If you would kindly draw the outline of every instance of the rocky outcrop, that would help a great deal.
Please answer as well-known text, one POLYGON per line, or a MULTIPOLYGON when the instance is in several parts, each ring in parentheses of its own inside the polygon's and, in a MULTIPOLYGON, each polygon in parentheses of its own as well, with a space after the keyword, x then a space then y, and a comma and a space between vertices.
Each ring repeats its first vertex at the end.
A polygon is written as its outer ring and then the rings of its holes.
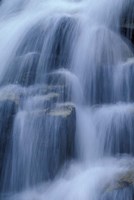
MULTIPOLYGON (((63 164, 65 164, 65 162, 74 158, 75 154, 74 147, 75 149, 75 141, 76 121, 76 116, 75 107, 73 104, 69 103, 65 103, 63 104, 59 104, 57 105, 52 109, 46 111, 47 118, 52 122, 54 126, 58 128, 56 134, 58 134, 57 139, 57 141, 55 145, 58 147, 55 149, 57 153, 55 156, 54 150, 55 147, 50 143, 53 143, 53 140, 51 140, 48 148, 50 148, 49 160, 48 169, 49 176, 52 178, 55 176, 63 164), (58 127, 57 126, 57 121, 58 123, 58 127)), ((51 130, 50 132, 47 134, 51 134, 51 130)))
POLYGON ((44 20, 38 21, 28 32, 24 37, 17 50, 15 57, 11 62, 1 83, 1 85, 10 83, 13 84, 20 84, 24 86, 28 86, 37 83, 44 83, 46 80, 45 74, 57 69, 61 68, 62 65, 66 69, 68 66, 70 61, 71 53, 69 50, 73 43, 72 43, 75 33, 75 28, 77 24, 74 18, 68 17, 63 17, 57 21, 57 27, 54 26, 55 21, 56 20, 52 19, 50 24, 46 29, 45 27, 44 20), (49 41, 53 42, 49 48, 49 41), (49 40, 46 39, 49 38, 49 40))
POLYGON ((75 107, 72 103, 68 102, 62 103, 64 98, 64 86, 43 85, 45 86, 22 88, 16 89, 16 87, 11 88, 3 90, 2 95, 0 93, 0 121, 1 119, 0 128, 0 172, 2 172, 2 176, 0 176, 0 180, 4 180, 4 176, 10 176, 12 175, 11 179, 20 179, 13 184, 9 181, 6 186, 6 190, 19 190, 23 189, 27 185, 32 186, 45 180, 53 179, 57 174, 60 170, 62 166, 70 160, 74 158, 75 137, 76 125, 76 114, 75 107), (25 146, 25 151, 23 148, 23 158, 20 149, 17 150, 20 140, 20 135, 23 136, 21 140, 21 146, 25 146), (17 170, 13 175, 10 165, 17 166, 17 170), (23 120, 25 128, 22 131, 21 124, 23 120), (21 179, 19 175, 21 173, 25 174, 21 179), (4 162, 6 162, 6 166, 8 166, 8 169, 4 167, 4 162), (15 143, 13 144, 13 139, 12 135, 14 135, 15 143), (13 154, 13 149, 15 149, 15 157, 13 154), (33 166, 32 163, 36 163, 38 164, 33 166), (20 165, 21 162, 24 165, 20 165), (14 160, 12 157, 14 156, 14 160))
POLYGON ((127 3, 127 7, 126 5, 125 8, 121 18, 121 25, 120 29, 123 36, 124 36, 134 44, 134 1, 132 0, 130 0, 125 3, 127 3))
POLYGON ((117 177, 115 182, 111 184, 108 184, 106 187, 106 191, 109 192, 113 192, 111 191, 122 189, 126 187, 133 186, 134 184, 134 170, 132 170, 128 171, 130 170, 127 171, 124 173, 119 174, 117 177))
POLYGON ((127 200, 125 199, 129 200, 133 200, 134 198, 134 170, 132 169, 131 169, 127 171, 118 175, 117 176, 115 181, 111 183, 108 184, 105 188, 103 194, 100 199, 103 200, 127 200))
MULTIPOLYGON (((38 171, 40 171, 41 175, 39 180, 35 173, 32 178, 33 178, 35 183, 43 180, 52 179, 54 178, 64 164, 68 161, 74 158, 75 154, 74 150, 75 146, 75 142, 76 120, 76 114, 75 107, 73 104, 69 103, 59 103, 54 105, 51 108, 47 107, 46 109, 42 110, 35 110, 27 113, 27 117, 26 120, 28 124, 27 130, 25 131, 29 132, 29 128, 34 136, 38 131, 38 135, 37 137, 38 142, 37 146, 33 146, 34 151, 39 153, 38 154, 38 158, 36 158, 40 164, 38 167, 38 171)), ((31 155, 29 155, 29 159, 31 159, 31 155)))
POLYGON ((0 178, 1 176, 2 170, 2 166, 3 166, 6 158, 6 154, 11 140, 12 136, 13 123, 15 115, 16 114, 18 105, 17 105, 16 101, 11 98, 12 99, 4 99, 4 96, 1 100, 0 98, 0 178))
POLYGON ((123 24, 121 27, 121 33, 134 44, 134 23, 125 23, 127 24, 123 24))
POLYGON ((12 60, 11 65, 13 67, 8 68, 7 73, 6 71, 6 76, 4 76, 4 79, 3 79, 1 84, 8 84, 6 83, 15 84, 20 84, 24 86, 28 86, 34 84, 36 76, 36 72, 38 65, 40 54, 37 52, 29 52, 29 53, 17 56, 12 60))

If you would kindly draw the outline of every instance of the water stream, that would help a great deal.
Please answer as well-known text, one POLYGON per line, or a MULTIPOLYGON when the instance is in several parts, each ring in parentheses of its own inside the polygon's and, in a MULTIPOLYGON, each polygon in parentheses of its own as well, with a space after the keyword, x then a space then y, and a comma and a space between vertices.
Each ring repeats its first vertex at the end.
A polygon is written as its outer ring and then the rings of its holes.
POLYGON ((108 200, 112 199, 125 200, 132 200, 129 190, 123 191, 117 195, 107 198, 103 194, 105 186, 110 182, 116 180, 117 175, 128 170, 130 166, 133 166, 134 146, 134 96, 133 92, 134 72, 134 56, 132 45, 120 34, 120 23, 122 15, 126 8, 132 5, 129 1, 123 0, 8 0, 2 0, 0 7, 0 126, 0 152, 4 152, 4 156, 0 156, 2 168, 0 164, 0 200, 108 200), (72 118, 67 120, 64 118, 69 113, 65 108, 67 106, 74 109, 72 118), (62 106, 64 109, 55 113, 62 106), (61 118, 61 111, 65 116, 61 118))

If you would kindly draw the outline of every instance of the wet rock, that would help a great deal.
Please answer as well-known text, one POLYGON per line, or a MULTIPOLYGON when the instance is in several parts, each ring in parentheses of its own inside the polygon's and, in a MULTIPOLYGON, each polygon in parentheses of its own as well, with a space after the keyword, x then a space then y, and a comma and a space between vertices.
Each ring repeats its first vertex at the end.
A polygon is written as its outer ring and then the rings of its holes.
POLYGON ((123 36, 124 36, 128 39, 134 44, 134 1, 132 0, 130 0, 126 2, 126 5, 122 14, 121 21, 121 25, 120 29, 123 36))
MULTIPOLYGON (((3 177, 3 172, 5 168, 5 165, 7 161, 7 158, 9 151, 11 156, 12 146, 12 139, 13 127, 15 116, 18 110, 19 105, 21 101, 21 96, 22 94, 20 89, 19 87, 18 91, 16 86, 9 86, 1 88, 0 93, 0 190, 3 177)), ((10 164, 12 158, 13 157, 9 156, 10 164)), ((11 167, 10 165, 9 167, 11 167)))
POLYGON ((134 184, 134 170, 130 170, 130 171, 125 172, 118 175, 115 182, 110 184, 106 187, 106 191, 110 191, 108 192, 112 191, 122 189, 126 187, 128 187, 134 184))
POLYGON ((19 191, 25 188, 26 185, 32 186, 44 182, 42 181, 53 179, 58 173, 64 164, 65 164, 70 160, 74 158, 75 154, 74 150, 75 142, 76 121, 76 117, 75 106, 70 103, 64 103, 62 104, 55 104, 52 108, 48 107, 47 109, 38 109, 31 111, 22 111, 18 112, 15 122, 14 129, 14 136, 16 140, 13 149, 15 149, 15 155, 11 162, 14 167, 16 166, 16 170, 8 169, 8 174, 5 170, 5 174, 7 174, 11 177, 8 182, 6 186, 6 190, 13 191, 19 191), (22 120, 25 125, 25 129, 21 129, 22 120), (23 174, 23 177, 20 177, 19 174, 23 174), (12 180, 17 180, 13 183, 12 180))
POLYGON ((70 103, 60 103, 62 104, 57 104, 55 108, 54 109, 49 111, 48 114, 51 116, 56 116, 59 117, 57 116, 65 118, 71 115, 74 111, 74 105, 70 103))
MULTIPOLYGON (((42 110, 44 109, 48 109, 54 106, 54 102, 55 103, 59 101, 60 103, 61 98, 59 93, 58 93, 50 92, 52 93, 48 93, 44 95, 39 96, 35 96, 35 97, 29 99, 29 101, 32 101, 33 106, 33 110, 35 106, 37 110, 38 108, 39 110, 42 109, 42 110)), ((36 113, 36 110, 35 111, 36 113)))
POLYGON ((13 60, 11 64, 11 67, 8 68, 6 72, 6 76, 4 76, 2 83, 3 84, 19 84, 23 86, 28 86, 34 84, 36 76, 36 71, 38 66, 39 58, 40 57, 39 53, 35 52, 29 52, 29 53, 21 55, 22 56, 16 56, 13 60))
POLYGON ((50 56, 49 65, 47 68, 49 70, 54 70, 59 68, 59 66, 63 66, 66 68, 68 67, 70 60, 71 56, 71 52, 68 50, 72 48, 71 47, 73 43, 74 42, 72 42, 75 35, 75 29, 77 25, 76 20, 70 17, 63 17, 58 21, 58 25, 55 30, 55 34, 53 42, 50 56))
POLYGON ((16 101, 13 100, 13 95, 12 97, 8 99, 4 99, 4 95, 1 99, 0 97, 0 177, 1 179, 1 174, 3 169, 5 160, 6 158, 6 154, 8 150, 9 147, 10 149, 10 144, 12 137, 12 131, 14 118, 17 111, 17 109, 18 105, 17 105, 16 101))
POLYGON ((121 64, 115 74, 114 79, 114 99, 117 103, 119 101, 128 102, 133 102, 134 100, 134 94, 133 90, 134 86, 134 57, 130 57, 124 64, 121 64))
POLYGON ((114 200, 112 199, 117 200, 133 200, 134 198, 134 170, 132 169, 130 169, 130 170, 121 174, 117 176, 116 181, 114 183, 110 183, 105 187, 104 192, 101 198, 101 200, 114 200))
POLYGON ((43 128, 50 128, 51 129, 47 131, 47 134, 49 134, 53 135, 52 131, 53 132, 55 132, 57 140, 55 145, 57 146, 57 149, 55 149, 57 153, 57 155, 55 155, 58 158, 53 159, 54 155, 54 143, 53 139, 51 139, 49 144, 45 144, 43 145, 48 145, 48 148, 50 148, 50 154, 51 154, 50 157, 48 170, 52 171, 51 172, 50 175, 52 176, 56 175, 57 171, 59 170, 61 165, 65 163, 67 160, 75 158, 74 157, 75 135, 76 127, 76 115, 75 106, 71 103, 63 103, 55 105, 53 108, 39 111, 35 112, 36 118, 36 120, 44 121, 44 123, 46 126, 43 128), (47 121, 49 125, 49 127, 46 124, 47 121), (55 163, 55 164, 52 162, 58 162, 57 164, 55 163), (54 126, 56 128, 53 130, 54 126), (52 152, 53 152, 52 155, 51 152, 52 152), (50 143, 52 142, 53 144, 50 143), (58 123, 58 127, 57 125, 58 123))
POLYGON ((33 103, 33 109, 49 109, 53 107, 55 103, 60 103, 68 100, 67 95, 66 97, 67 92, 67 88, 63 85, 65 84, 59 85, 60 84, 56 85, 50 84, 49 85, 45 84, 46 85, 40 85, 34 86, 36 87, 30 86, 29 88, 25 93, 23 96, 24 100, 29 99, 30 102, 31 100, 31 106, 33 103))
POLYGON ((130 24, 132 23, 128 24, 125 24, 121 26, 121 33, 134 44, 134 24, 130 24))
POLYGON ((58 26, 55 26, 55 19, 52 19, 50 25, 46 26, 44 19, 36 23, 28 32, 24 37, 20 45, 16 51, 16 54, 13 59, 4 76, 3 75, 3 80, 0 84, 6 84, 10 83, 15 84, 20 84, 24 86, 28 86, 37 83, 44 83, 45 79, 45 74, 61 67, 67 68, 70 63, 71 52, 69 50, 72 45, 73 38, 75 34, 75 28, 77 24, 74 18, 68 17, 64 17, 56 21, 58 26), (50 47, 49 41, 53 41, 50 47))
POLYGON ((134 198, 134 188, 132 185, 128 187, 125 187, 121 189, 114 190, 110 192, 107 192, 102 195, 101 196, 99 199, 100 200, 114 200, 112 199, 117 200, 133 200, 134 198))
POLYGON ((64 85, 56 84, 58 85, 50 84, 43 84, 41 85, 37 85, 31 86, 27 88, 24 89, 26 89, 24 93, 26 93, 23 95, 29 96, 44 95, 46 95, 50 93, 59 93, 59 94, 63 93, 63 92, 65 88, 65 87, 64 85))
POLYGON ((58 133, 58 138, 57 145, 58 149, 56 150, 58 154, 57 164, 53 162, 56 162, 52 159, 54 155, 50 155, 49 166, 49 173, 52 177, 56 175, 56 174, 64 163, 69 160, 74 158, 75 139, 76 123, 76 115, 75 108, 73 104, 72 104, 67 103, 58 105, 53 109, 48 111, 47 114, 50 118, 50 119, 53 118, 52 121, 58 120, 59 122, 59 129, 57 133, 58 133), (56 167, 53 167, 54 166, 56 167))
POLYGON ((67 101, 71 101, 71 94, 73 89, 74 79, 75 78, 76 80, 76 78, 73 73, 70 72, 70 71, 63 68, 62 68, 58 70, 56 70, 50 73, 46 73, 45 78, 45 82, 47 85, 62 86, 64 87, 64 91, 62 90, 64 94, 61 96, 63 96, 63 100, 62 100, 63 102, 67 101))
POLYGON ((0 94, 0 118, 1 122, 0 131, 0 158, 1 162, 0 171, 2 172, 1 183, 4 183, 0 188, 3 192, 18 191, 24 189, 26 185, 33 186, 46 180, 53 179, 57 174, 65 163, 74 158, 75 135, 76 123, 76 117, 75 106, 71 103, 60 103, 64 101, 64 95, 65 89, 64 85, 38 85, 25 87, 14 85, 10 85, 2 88, 0 94), (13 171, 11 166, 15 166, 16 170, 13 171), (20 174, 24 174, 24 176, 20 178, 20 174), (22 123, 24 123, 24 128, 22 128, 22 123), (4 180, 9 180, 5 184, 4 180), (13 144, 14 138, 15 142, 13 144), (2 167, 6 165, 7 167, 2 167), (12 180, 17 180, 13 182, 12 180))
POLYGON ((134 136, 133 132, 134 128, 134 119, 133 104, 127 104, 119 103, 115 105, 105 106, 104 106, 96 111, 96 121, 95 121, 98 134, 100 147, 100 151, 102 151, 102 155, 113 156, 117 155, 121 155, 125 154, 134 156, 134 146, 132 141, 134 140, 134 136), (102 136, 103 133, 103 138, 102 136))
POLYGON ((24 95, 24 99, 26 100, 26 102, 24 101, 24 103, 23 108, 27 103, 27 107, 29 103, 29 111, 36 112, 36 110, 42 111, 41 110, 53 108, 56 103, 58 103, 63 102, 64 98, 64 87, 60 86, 58 87, 48 86, 47 88, 47 85, 45 89, 45 87, 41 89, 34 90, 29 92, 28 93, 26 97, 24 95), (38 95, 37 93, 38 90, 38 95))

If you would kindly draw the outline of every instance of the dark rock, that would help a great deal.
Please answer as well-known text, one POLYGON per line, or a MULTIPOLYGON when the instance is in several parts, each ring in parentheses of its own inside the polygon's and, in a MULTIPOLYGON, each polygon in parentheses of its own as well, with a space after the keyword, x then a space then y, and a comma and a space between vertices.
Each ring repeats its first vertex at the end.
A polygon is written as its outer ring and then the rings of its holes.
POLYGON ((134 188, 132 184, 131 186, 125 187, 121 189, 114 190, 109 192, 107 192, 100 196, 102 197, 98 199, 103 200, 114 200, 112 199, 117 200, 133 200, 134 198, 134 188))
POLYGON ((35 83, 44 83, 45 79, 44 74, 60 68, 62 66, 65 68, 69 66, 70 58, 71 54, 70 50, 72 43, 76 25, 77 24, 74 18, 68 17, 63 17, 57 21, 57 25, 55 27, 55 21, 53 18, 49 26, 45 26, 44 20, 40 21, 31 28, 22 40, 21 44, 16 51, 16 55, 15 55, 13 60, 10 64, 1 84, 6 84, 10 83, 15 84, 20 84, 26 86, 31 85, 35 83), (52 46, 49 45, 49 41, 52 41, 52 46))
POLYGON ((58 105, 55 109, 51 110, 49 110, 46 114, 50 116, 50 120, 52 118, 59 121, 60 123, 58 133, 57 131, 58 135, 57 147, 58 147, 56 151, 57 151, 58 161, 57 163, 53 163, 57 160, 54 161, 53 158, 54 155, 50 155, 49 160, 49 176, 50 176, 54 177, 57 173, 63 164, 67 161, 74 158, 75 139, 76 123, 76 116, 75 109, 74 105, 70 104, 60 104, 62 105, 58 105), (54 166, 56 167, 53 167, 54 166))
POLYGON ((4 164, 6 161, 7 152, 10 147, 10 143, 12 139, 12 131, 14 119, 15 115, 17 111, 17 106, 16 102, 10 99, 5 99, 7 100, 0 99, 0 178, 1 178, 4 165, 4 164))
MULTIPOLYGON (((106 66, 108 65, 103 66, 99 65, 101 66, 96 66, 95 71, 94 69, 94 74, 92 74, 91 80, 89 85, 89 79, 86 80, 86 88, 87 88, 85 96, 88 101, 89 102, 94 105, 100 104, 109 103, 111 102, 111 98, 112 82, 112 70, 107 67, 106 66), (87 92, 87 91, 91 91, 92 92, 87 92)), ((105 55, 104 57, 106 57, 105 55)))
POLYGON ((7 171, 5 171, 5 175, 8 176, 10 175, 10 178, 5 179, 9 181, 4 184, 5 188, 2 190, 15 191, 19 191, 23 189, 28 186, 33 186, 44 181, 45 180, 49 180, 54 178, 60 170, 62 166, 70 160, 74 158, 75 135, 76 125, 76 119, 75 106, 69 103, 64 104, 57 104, 52 110, 51 108, 38 110, 28 111, 24 111, 24 116, 20 111, 17 116, 14 128, 14 137, 16 141, 13 147, 13 153, 15 149, 15 154, 12 155, 12 159, 11 163, 14 168, 13 172, 11 168, 7 167, 7 171), (21 131, 21 118, 25 124, 25 129, 21 131), (20 142, 20 130, 23 137, 20 142), (23 173, 22 177, 18 176, 23 173), (24 147, 22 150, 20 146, 24 147))
POLYGON ((107 184, 106 191, 110 191, 122 189, 130 186, 134 184, 134 170, 131 170, 131 169, 127 171, 118 175, 117 174, 116 180, 115 182, 108 185, 107 184))
POLYGON ((129 200, 133 200, 134 198, 134 170, 129 169, 131 170, 126 172, 125 172, 121 174, 117 175, 116 180, 114 183, 109 183, 105 188, 103 194, 100 199, 103 200, 127 200, 125 199, 129 200))
POLYGON ((112 156, 123 154, 134 155, 134 146, 132 141, 134 141, 134 131, 133 133, 134 127, 134 115, 133 104, 117 104, 115 105, 111 105, 102 107, 102 111, 100 107, 100 109, 96 109, 96 120, 95 120, 97 132, 98 138, 99 136, 100 151, 102 151, 102 155, 112 156), (103 133, 103 138, 102 136, 103 133))
POLYGON ((58 102, 58 103, 63 102, 67 99, 66 94, 66 87, 63 86, 65 85, 43 85, 45 86, 40 87, 42 86, 37 87, 29 88, 29 91, 27 91, 25 96, 23 97, 26 99, 30 98, 31 104, 31 106, 33 101, 33 109, 49 109, 55 106, 53 105, 58 102))
POLYGON ((114 101, 116 102, 120 101, 125 102, 133 102, 134 100, 134 94, 133 90, 134 86, 134 58, 132 57, 133 58, 129 58, 125 63, 118 66, 118 72, 117 70, 115 74, 114 89, 115 92, 114 97, 114 101))
POLYGON ((55 33, 52 49, 49 66, 47 67, 49 71, 50 70, 54 70, 58 68, 60 67, 58 66, 64 66, 65 68, 68 67, 71 54, 70 55, 70 51, 73 39, 75 33, 75 29, 77 24, 75 20, 76 19, 74 19, 70 17, 64 17, 59 20, 58 25, 56 28, 55 33))
POLYGON ((1 181, 0 188, 2 192, 19 191, 23 189, 28 185, 33 186, 45 180, 53 179, 64 165, 70 160, 74 158, 75 133, 76 125, 76 119, 75 106, 70 103, 60 103, 64 101, 64 95, 65 89, 64 85, 37 85, 26 87, 22 87, 15 85, 9 85, 1 89, 0 98, 0 118, 1 122, 0 131, 0 158, 1 162, 0 171, 0 179, 1 181), (22 123, 24 123, 24 130, 22 127, 22 123), (23 174, 22 178, 19 174, 23 174))
POLYGON ((134 44, 134 24, 125 24, 121 26, 121 33, 129 40, 134 44))
POLYGON ((36 75, 36 71, 38 66, 39 58, 39 54, 35 52, 30 52, 21 56, 19 56, 12 60, 11 67, 10 67, 7 69, 6 76, 5 75, 1 84, 19 84, 23 86, 27 86, 32 85, 35 81, 36 75))
POLYGON ((126 5, 123 7, 125 7, 121 17, 121 25, 120 29, 123 36, 124 36, 134 44, 134 1, 132 0, 128 0, 130 1, 126 1, 126 5))

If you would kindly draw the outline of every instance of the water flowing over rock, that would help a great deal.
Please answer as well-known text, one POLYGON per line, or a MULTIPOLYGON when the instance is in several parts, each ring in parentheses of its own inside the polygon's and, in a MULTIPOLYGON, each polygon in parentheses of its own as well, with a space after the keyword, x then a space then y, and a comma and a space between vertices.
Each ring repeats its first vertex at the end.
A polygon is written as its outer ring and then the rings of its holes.
POLYGON ((118 175, 117 174, 116 180, 115 182, 108 184, 104 190, 104 195, 102 195, 102 199, 108 199, 106 200, 115 199, 133 199, 134 197, 134 173, 133 169, 129 169, 129 170, 125 172, 118 175))
POLYGON ((128 39, 133 43, 134 43, 134 2, 131 0, 130 0, 126 3, 128 3, 124 10, 124 12, 122 16, 121 23, 121 33, 128 39))
POLYGON ((113 200, 134 200, 134 195, 134 78, 134 4, 133 0, 43 0, 2 0, 0 4, 0 200, 113 200))
POLYGON ((67 161, 73 159, 74 155, 75 136, 76 124, 76 117, 75 108, 73 104, 69 103, 60 103, 60 97, 62 94, 63 86, 47 86, 47 85, 43 87, 17 88, 19 86, 12 86, 3 88, 1 100, 1 120, 3 120, 2 124, 4 124, 1 129, 1 170, 1 181, 5 181, 5 177, 11 177, 11 179, 4 187, 10 190, 19 190, 23 188, 27 185, 33 185, 44 180, 52 179, 56 174, 61 167, 67 161), (5 161, 8 168, 7 170, 5 167, 5 161), (36 153, 33 157, 33 150, 36 153), (23 124, 25 124, 25 129, 23 129, 23 124), (25 153, 23 155, 23 149, 25 149, 25 153), (24 175, 20 179, 20 174, 24 175), (2 159, 6 159, 4 162, 2 159), (15 170, 12 169, 12 165, 13 167, 15 170))

